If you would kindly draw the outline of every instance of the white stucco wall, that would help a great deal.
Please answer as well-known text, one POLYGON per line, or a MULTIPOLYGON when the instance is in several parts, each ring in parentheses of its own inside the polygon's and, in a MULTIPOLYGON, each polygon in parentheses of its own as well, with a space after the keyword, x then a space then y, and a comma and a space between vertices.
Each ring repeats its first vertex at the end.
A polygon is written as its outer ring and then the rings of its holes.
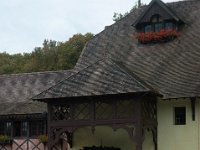
POLYGON ((192 117, 191 104, 189 99, 177 99, 175 100, 166 100, 168 101, 159 100, 158 105, 158 150, 200 150, 199 147, 199 133, 200 135, 199 126, 199 112, 198 107, 199 109, 199 103, 197 99, 196 106, 196 113, 195 111, 196 116, 195 121, 192 121, 192 117), (174 107, 178 107, 185 106, 186 108, 186 125, 174 125, 174 107))
POLYGON ((143 143, 143 147, 142 145, 143 150, 155 150, 154 145, 152 132, 147 130, 145 130, 145 139, 143 143))
MULTIPOLYGON (((91 129, 91 127, 86 127, 78 129, 74 134, 73 141, 73 147, 70 149, 75 150, 79 150, 83 148, 85 146, 94 146, 92 145, 99 146, 111 146, 121 148, 121 150, 135 150, 135 144, 131 140, 126 130, 122 129, 118 129, 117 131, 113 131, 113 129, 109 127, 105 126, 98 126, 95 128, 95 132, 96 133, 92 134, 91 129)), ((150 131, 145 130, 145 139, 143 145, 143 150, 154 150, 154 145, 153 141, 152 132, 150 131)))
POLYGON ((94 146, 92 145, 99 146, 111 146, 121 148, 121 150, 134 150, 135 148, 135 144, 131 141, 127 132, 123 129, 118 129, 117 131, 113 131, 113 129, 109 127, 105 126, 98 126, 95 128, 95 132, 96 133, 92 134, 91 129, 91 127, 86 127, 78 129, 74 134, 73 141, 73 145, 72 150, 79 150, 83 148, 85 146, 94 146))

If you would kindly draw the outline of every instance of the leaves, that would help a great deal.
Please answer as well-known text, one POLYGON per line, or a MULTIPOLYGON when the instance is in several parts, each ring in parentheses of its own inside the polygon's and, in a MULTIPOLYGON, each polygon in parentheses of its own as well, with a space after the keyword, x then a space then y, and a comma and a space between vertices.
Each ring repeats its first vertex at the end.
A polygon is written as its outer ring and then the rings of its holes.
POLYGON ((80 34, 76 34, 67 41, 65 42, 59 42, 51 40, 44 40, 43 45, 43 47, 36 47, 33 52, 30 53, 18 54, 11 55, 7 53, 0 53, 0 74, 22 73, 33 72, 44 71, 63 70, 72 69, 75 65, 81 52, 84 47, 84 46, 93 36, 93 34, 89 33, 88 33, 84 35, 80 34))
POLYGON ((127 15, 131 12, 132 12, 138 8, 145 5, 146 4, 141 4, 141 1, 139 5, 138 4, 137 2, 136 2, 130 11, 126 12, 123 14, 114 12, 113 19, 112 20, 116 22, 118 21, 127 15))

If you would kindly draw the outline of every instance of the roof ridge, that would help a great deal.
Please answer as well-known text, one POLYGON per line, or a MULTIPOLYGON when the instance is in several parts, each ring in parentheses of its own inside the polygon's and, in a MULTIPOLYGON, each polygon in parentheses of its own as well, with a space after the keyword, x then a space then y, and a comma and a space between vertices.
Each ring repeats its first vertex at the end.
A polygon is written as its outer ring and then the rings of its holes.
POLYGON ((150 90, 154 92, 159 94, 160 96, 160 93, 147 83, 135 74, 131 71, 124 65, 122 63, 118 62, 120 64, 116 64, 123 72, 124 70, 124 74, 125 73, 137 81, 139 84, 145 88, 150 90))
POLYGON ((103 60, 104 59, 100 59, 98 60, 94 63, 82 69, 75 73, 64 79, 60 81, 54 85, 48 88, 40 93, 36 95, 29 99, 36 100, 34 99, 43 93, 53 88, 59 84, 67 80, 68 79, 69 79, 74 76, 78 74, 82 71, 85 70, 90 67, 94 65, 103 60))
POLYGON ((138 76, 137 78, 135 74, 134 76, 129 73, 131 72, 127 70, 129 69, 124 68, 126 67, 124 66, 121 64, 122 65, 117 64, 117 61, 116 63, 113 61, 110 62, 112 63, 119 69, 124 73, 130 77, 131 78, 137 81, 143 88, 150 89, 150 90, 153 88, 150 88, 145 85, 147 83, 143 84, 141 81, 143 80, 139 79, 141 80, 138 80, 138 76))

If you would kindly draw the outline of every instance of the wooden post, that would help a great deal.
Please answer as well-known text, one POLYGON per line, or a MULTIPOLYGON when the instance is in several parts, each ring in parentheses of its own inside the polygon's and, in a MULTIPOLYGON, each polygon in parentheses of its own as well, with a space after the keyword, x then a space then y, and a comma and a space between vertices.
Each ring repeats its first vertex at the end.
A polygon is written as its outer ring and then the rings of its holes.
POLYGON ((136 100, 137 108, 137 112, 136 110, 137 117, 136 132, 136 138, 135 136, 136 142, 136 150, 142 150, 143 136, 143 128, 142 117, 142 113, 141 104, 143 100, 142 99, 138 99, 136 100))
POLYGON ((51 150, 52 149, 51 145, 52 147, 51 142, 51 135, 50 124, 51 120, 50 122, 51 118, 51 112, 52 114, 51 110, 50 106, 51 108, 51 104, 48 103, 47 108, 48 106, 48 118, 47 116, 48 122, 47 120, 48 124, 48 127, 47 125, 48 131, 48 142, 47 146, 48 144, 48 149, 51 150))

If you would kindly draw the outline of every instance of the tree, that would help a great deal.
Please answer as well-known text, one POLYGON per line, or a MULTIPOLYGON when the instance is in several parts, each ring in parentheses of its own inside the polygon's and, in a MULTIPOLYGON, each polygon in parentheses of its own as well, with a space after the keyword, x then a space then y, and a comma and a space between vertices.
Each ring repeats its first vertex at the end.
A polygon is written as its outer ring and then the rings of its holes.
POLYGON ((30 53, 18 54, 11 55, 7 53, 0 53, 0 74, 22 73, 29 72, 47 71, 72 69, 75 65, 78 59, 81 52, 85 45, 93 36, 93 34, 89 33, 88 33, 84 35, 80 34, 76 34, 67 41, 65 42, 59 42, 52 40, 44 40, 43 45, 42 47, 36 47, 33 52, 30 53))
POLYGON ((135 3, 135 4, 130 11, 126 12, 123 14, 114 12, 113 19, 113 21, 116 21, 114 22, 118 21, 127 15, 131 12, 144 5, 145 4, 142 4, 140 0, 139 1, 135 3))

